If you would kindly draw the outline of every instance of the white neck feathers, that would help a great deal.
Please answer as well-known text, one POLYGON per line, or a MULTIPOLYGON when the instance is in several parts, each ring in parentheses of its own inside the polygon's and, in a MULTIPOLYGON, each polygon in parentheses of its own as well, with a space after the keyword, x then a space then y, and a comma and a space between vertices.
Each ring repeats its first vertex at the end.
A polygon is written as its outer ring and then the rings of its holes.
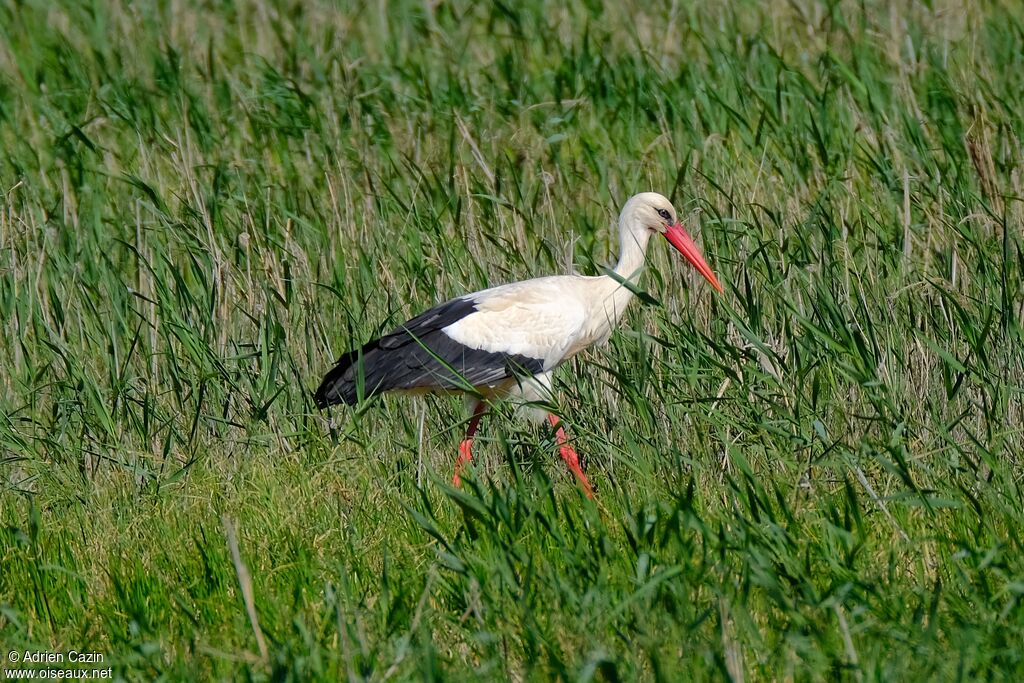
POLYGON ((634 211, 632 199, 624 208, 620 216, 619 223, 620 247, 619 260, 614 270, 616 274, 625 279, 633 280, 638 276, 644 265, 651 231, 639 223, 634 211))

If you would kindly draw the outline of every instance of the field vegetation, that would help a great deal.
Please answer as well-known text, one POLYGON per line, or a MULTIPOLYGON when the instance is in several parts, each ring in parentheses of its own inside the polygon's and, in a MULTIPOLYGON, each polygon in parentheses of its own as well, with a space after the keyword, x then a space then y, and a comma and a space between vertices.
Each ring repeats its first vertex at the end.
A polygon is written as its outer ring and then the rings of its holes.
POLYGON ((1024 673, 1024 7, 1018 2, 895 1, 469 2, 13 0, 0 7, 0 651, 98 651, 124 680, 241 679, 261 680, 1020 680, 1024 673), (485 286, 550 273, 598 273, 616 257, 615 216, 629 195, 650 189, 669 195, 727 289, 719 296, 660 243, 653 243, 645 291, 607 347, 582 354, 557 374, 558 406, 599 490, 589 503, 558 461, 552 435, 501 413, 484 422, 467 484, 454 490, 448 480, 466 417, 459 399, 386 397, 355 409, 315 410, 310 394, 337 356, 438 301, 485 286))

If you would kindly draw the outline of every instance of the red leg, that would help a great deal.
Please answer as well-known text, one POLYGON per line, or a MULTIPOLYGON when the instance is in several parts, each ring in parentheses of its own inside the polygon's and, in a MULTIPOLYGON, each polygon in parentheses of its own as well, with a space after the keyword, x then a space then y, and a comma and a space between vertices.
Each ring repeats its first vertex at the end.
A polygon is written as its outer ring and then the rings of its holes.
POLYGON ((564 429, 559 425, 560 421, 558 417, 553 414, 549 414, 548 420, 555 429, 556 440, 559 446, 559 452, 561 457, 579 482, 588 498, 593 498, 593 489, 582 469, 579 462, 579 458, 576 452, 568 442, 564 429))
POLYGON ((455 465, 453 479, 453 484, 457 487, 461 486, 461 479, 460 474, 463 467, 470 461, 472 456, 471 451, 474 436, 477 430, 480 419, 486 410, 486 404, 482 401, 478 401, 475 406, 467 430, 464 440, 460 443, 459 450, 455 465))

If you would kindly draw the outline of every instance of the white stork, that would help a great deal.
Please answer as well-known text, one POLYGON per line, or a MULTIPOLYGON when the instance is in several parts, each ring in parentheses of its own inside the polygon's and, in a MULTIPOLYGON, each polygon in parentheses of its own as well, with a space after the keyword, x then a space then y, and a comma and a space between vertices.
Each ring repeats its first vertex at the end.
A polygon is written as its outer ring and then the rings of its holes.
MULTIPOLYGON (((313 398, 320 409, 336 403, 352 404, 383 392, 466 392, 473 408, 464 440, 460 444, 453 481, 458 487, 461 469, 471 458, 471 448, 480 418, 494 399, 516 398, 528 403, 550 399, 553 369, 582 350, 606 341, 635 293, 631 287, 642 270, 650 237, 662 234, 720 293, 723 289, 694 242, 679 222, 670 201, 656 192, 636 194, 626 204, 619 217, 620 258, 612 274, 597 276, 550 276, 502 285, 456 298, 428 310, 388 334, 342 356, 324 378, 313 398)), ((589 497, 593 490, 555 414, 546 415, 555 431, 561 457, 589 497)))

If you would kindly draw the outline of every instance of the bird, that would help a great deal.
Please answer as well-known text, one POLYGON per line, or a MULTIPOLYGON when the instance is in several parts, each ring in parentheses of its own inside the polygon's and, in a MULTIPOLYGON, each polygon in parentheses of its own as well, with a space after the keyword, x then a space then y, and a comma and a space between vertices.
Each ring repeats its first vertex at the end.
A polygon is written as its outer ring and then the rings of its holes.
POLYGON ((624 205, 618 218, 619 258, 615 268, 599 276, 554 275, 505 284, 462 295, 427 310, 384 335, 342 355, 325 376, 312 397, 320 410, 334 404, 354 405, 385 392, 420 393, 465 393, 470 414, 465 436, 459 446, 452 482, 460 487, 463 468, 471 461, 473 441, 480 421, 490 405, 501 400, 519 400, 534 421, 548 421, 554 430, 558 453, 586 495, 592 499, 594 490, 581 466, 580 458, 568 439, 558 415, 535 407, 551 404, 553 370, 585 349, 606 343, 637 291, 636 282, 643 269, 649 240, 661 234, 720 294, 724 290, 667 198, 655 192, 642 192, 631 197, 624 205))

